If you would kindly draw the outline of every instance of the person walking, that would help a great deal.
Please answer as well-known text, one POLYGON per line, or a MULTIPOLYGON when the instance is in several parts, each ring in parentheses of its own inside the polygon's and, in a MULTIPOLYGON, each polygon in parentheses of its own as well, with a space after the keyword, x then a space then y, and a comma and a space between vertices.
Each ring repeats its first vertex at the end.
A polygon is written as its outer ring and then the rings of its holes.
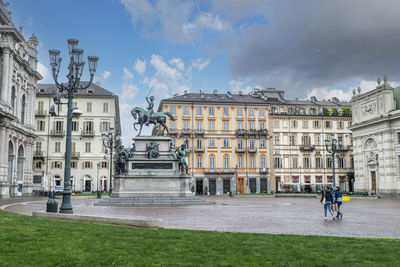
POLYGON ((329 211, 333 219, 334 219, 334 215, 332 210, 332 206, 333 198, 332 193, 329 186, 327 185, 326 184, 325 189, 322 193, 322 196, 320 202, 324 204, 324 215, 325 213, 324 219, 327 219, 327 209, 329 209, 329 211))
POLYGON ((336 218, 339 218, 339 215, 341 219, 343 216, 342 212, 340 211, 340 207, 342 204, 342 193, 340 191, 340 187, 338 186, 336 186, 336 189, 334 195, 334 203, 338 204, 337 205, 337 213, 336 218))

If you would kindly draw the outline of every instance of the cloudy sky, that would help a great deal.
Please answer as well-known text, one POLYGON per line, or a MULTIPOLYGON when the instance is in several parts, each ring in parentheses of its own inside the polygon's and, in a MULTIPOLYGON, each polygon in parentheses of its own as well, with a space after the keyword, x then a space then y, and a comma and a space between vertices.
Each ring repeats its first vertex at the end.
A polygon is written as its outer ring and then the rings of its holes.
POLYGON ((97 1, 87 0, 19 0, 11 2, 9 9, 13 14, 14 25, 22 26, 26 38, 34 31, 40 41, 39 58, 39 67, 45 78, 43 82, 51 82, 49 75, 48 49, 55 48, 62 50, 62 56, 66 57, 66 39, 76 37, 87 55, 98 55, 100 58, 96 81, 120 97, 121 114, 124 140, 129 141, 134 134, 129 110, 135 106, 145 106, 144 98, 150 92, 159 100, 187 90, 193 92, 210 92, 216 89, 220 92, 248 91, 255 87, 284 89, 288 98, 305 98, 315 94, 318 98, 328 98, 336 96, 342 99, 350 99, 352 89, 361 86, 363 92, 375 88, 377 78, 386 74, 393 86, 400 82, 400 15, 400 0, 337 0, 333 1, 305 0, 266 1, 262 0, 101 0, 97 1))

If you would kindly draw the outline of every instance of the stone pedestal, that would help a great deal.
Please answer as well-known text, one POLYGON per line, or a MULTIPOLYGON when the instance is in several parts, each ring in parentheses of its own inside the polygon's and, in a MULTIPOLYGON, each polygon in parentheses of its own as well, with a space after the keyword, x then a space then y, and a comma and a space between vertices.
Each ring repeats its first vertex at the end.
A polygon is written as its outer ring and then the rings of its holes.
POLYGON ((142 136, 134 138, 136 150, 131 158, 127 160, 126 167, 127 172, 123 174, 114 176, 114 190, 109 199, 103 199, 94 205, 132 206, 162 205, 176 205, 213 204, 195 196, 194 197, 189 188, 189 176, 180 174, 178 170, 178 161, 174 158, 168 148, 172 138, 161 136, 142 136), (147 155, 146 148, 152 142, 158 145, 159 153, 159 157, 149 159, 147 155))

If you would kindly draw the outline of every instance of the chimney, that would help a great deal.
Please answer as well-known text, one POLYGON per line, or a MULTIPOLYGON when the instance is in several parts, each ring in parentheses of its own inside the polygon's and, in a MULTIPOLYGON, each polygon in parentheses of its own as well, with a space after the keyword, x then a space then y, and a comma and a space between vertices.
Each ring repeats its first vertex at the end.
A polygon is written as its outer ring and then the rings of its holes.
POLYGON ((315 104, 318 100, 317 100, 316 96, 311 96, 310 98, 311 102, 315 104))
POLYGON ((217 90, 215 89, 214 88, 213 94, 217 94, 217 90))
POLYGON ((241 91, 237 92, 240 94, 238 95, 243 95, 243 92, 241 91))

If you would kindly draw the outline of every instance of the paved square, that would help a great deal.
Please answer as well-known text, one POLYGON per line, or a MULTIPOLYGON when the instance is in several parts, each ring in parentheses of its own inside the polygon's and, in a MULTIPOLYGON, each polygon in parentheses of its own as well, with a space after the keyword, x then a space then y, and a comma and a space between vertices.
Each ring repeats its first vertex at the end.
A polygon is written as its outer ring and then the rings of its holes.
MULTIPOLYGON (((92 206, 97 199, 89 198, 73 197, 72 202, 74 209, 74 214, 124 218, 147 219, 163 219, 165 228, 224 231, 235 232, 269 233, 311 235, 400 238, 400 200, 380 200, 351 198, 350 202, 345 202, 342 209, 344 215, 342 220, 323 219, 323 206, 317 198, 283 198, 243 196, 236 196, 231 198, 223 196, 211 196, 204 199, 216 202, 216 205, 202 206, 168 207, 106 207, 92 206)), ((34 211, 45 211, 47 200, 43 200, 12 204, 3 208, 6 210, 29 215, 34 211)), ((0 206, 5 204, 0 201, 0 206)))

